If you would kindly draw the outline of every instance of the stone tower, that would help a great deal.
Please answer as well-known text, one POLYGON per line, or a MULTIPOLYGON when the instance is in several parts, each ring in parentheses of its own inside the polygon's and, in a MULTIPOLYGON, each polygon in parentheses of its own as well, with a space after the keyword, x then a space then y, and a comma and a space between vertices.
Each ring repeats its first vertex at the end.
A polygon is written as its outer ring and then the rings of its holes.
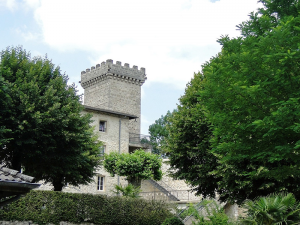
POLYGON ((130 68, 128 63, 125 63, 123 67, 119 61, 113 64, 113 60, 109 59, 100 64, 90 67, 92 68, 81 72, 81 85, 84 89, 84 104, 87 106, 133 115, 139 118, 134 121, 130 121, 129 128, 129 132, 131 133, 140 134, 141 101, 141 87, 147 78, 145 72, 145 68, 140 68, 140 71, 136 65, 130 68))

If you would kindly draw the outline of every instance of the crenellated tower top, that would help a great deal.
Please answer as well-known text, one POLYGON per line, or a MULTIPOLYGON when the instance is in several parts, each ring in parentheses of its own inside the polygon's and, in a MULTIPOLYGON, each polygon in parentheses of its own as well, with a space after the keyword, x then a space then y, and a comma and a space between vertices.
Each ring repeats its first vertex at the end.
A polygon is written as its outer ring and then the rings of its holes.
POLYGON ((129 129, 131 133, 139 133, 140 131, 141 102, 141 87, 146 80, 145 68, 138 69, 137 65, 130 68, 128 62, 123 65, 118 61, 114 65, 113 60, 109 59, 105 61, 81 72, 81 84, 84 89, 84 104, 87 106, 128 114, 138 117, 134 122, 131 121, 129 129))
POLYGON ((81 72, 81 84, 83 88, 86 88, 87 86, 91 86, 105 79, 114 79, 135 84, 142 86, 145 81, 147 78, 145 72, 145 68, 140 68, 140 71, 136 65, 131 68, 130 68, 128 63, 125 63, 123 67, 122 64, 119 60, 114 65, 113 60, 109 59, 105 61, 107 62, 102 62, 102 63, 87 69, 86 70, 81 72))

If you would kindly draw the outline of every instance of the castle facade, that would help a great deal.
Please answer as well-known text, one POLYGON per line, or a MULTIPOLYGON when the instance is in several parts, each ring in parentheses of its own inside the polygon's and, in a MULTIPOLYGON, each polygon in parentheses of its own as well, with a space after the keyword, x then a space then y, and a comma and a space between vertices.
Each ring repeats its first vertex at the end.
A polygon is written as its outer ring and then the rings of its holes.
MULTIPOLYGON (((91 113, 93 122, 91 126, 95 127, 95 131, 103 145, 99 150, 99 154, 109 153, 113 151, 121 153, 130 153, 140 148, 146 151, 151 151, 151 145, 144 143, 145 139, 149 140, 149 136, 140 134, 141 100, 141 87, 147 79, 144 67, 139 69, 134 64, 131 68, 127 62, 123 65, 118 60, 115 64, 111 58, 105 61, 81 72, 81 85, 84 89, 84 113, 91 113)), ((152 199, 177 201, 184 200, 199 200, 200 198, 193 195, 189 190, 190 188, 181 180, 174 180, 167 175, 168 165, 164 163, 162 169, 164 173, 162 181, 147 180, 143 181, 141 187, 142 191, 141 195, 145 198, 152 199)), ((111 177, 109 173, 104 170, 104 168, 101 168, 96 171, 97 175, 89 185, 82 185, 79 187, 67 186, 62 189, 66 192, 73 192, 112 195, 116 184, 127 185, 128 183, 124 177, 111 177)), ((50 190, 53 188, 48 185, 42 185, 39 189, 50 190)))

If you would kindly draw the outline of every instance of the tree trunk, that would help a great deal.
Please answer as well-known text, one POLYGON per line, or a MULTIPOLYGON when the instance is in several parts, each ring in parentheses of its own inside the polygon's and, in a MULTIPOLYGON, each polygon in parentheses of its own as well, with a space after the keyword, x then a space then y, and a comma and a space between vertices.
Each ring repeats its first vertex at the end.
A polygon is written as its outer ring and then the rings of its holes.
POLYGON ((61 178, 59 178, 53 181, 52 183, 54 187, 54 191, 62 191, 63 186, 64 186, 63 180, 62 176, 61 178))
POLYGON ((129 183, 130 184, 131 184, 135 187, 137 188, 138 186, 140 189, 141 185, 141 179, 134 177, 130 178, 127 178, 127 179, 129 183))
POLYGON ((12 152, 11 165, 11 169, 18 170, 16 171, 21 172, 21 159, 20 154, 14 147, 13 149, 13 144, 8 144, 8 146, 7 147, 11 149, 10 151, 12 152))
POLYGON ((232 204, 229 202, 227 202, 223 208, 224 208, 225 213, 228 217, 232 219, 237 220, 239 215, 238 214, 238 208, 237 204, 232 204))

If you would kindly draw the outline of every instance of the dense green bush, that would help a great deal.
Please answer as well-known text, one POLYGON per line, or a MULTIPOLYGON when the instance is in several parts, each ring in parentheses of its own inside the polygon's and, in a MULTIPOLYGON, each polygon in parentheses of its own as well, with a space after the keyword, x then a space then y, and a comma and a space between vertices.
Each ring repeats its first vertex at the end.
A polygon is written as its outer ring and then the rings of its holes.
POLYGON ((119 185, 115 185, 115 191, 113 191, 115 194, 120 195, 124 197, 138 198, 140 197, 139 194, 141 191, 140 187, 136 187, 131 184, 127 184, 129 185, 123 187, 121 184, 119 185))
POLYGON ((259 197, 252 201, 250 200, 246 200, 243 205, 243 208, 246 209, 247 217, 241 220, 240 224, 254 224, 258 225, 265 224, 263 225, 287 224, 285 225, 292 224, 300 224, 300 205, 297 201, 293 194, 289 193, 274 193, 276 194, 271 194, 265 197, 259 197))
POLYGON ((225 213, 224 209, 223 208, 216 200, 212 199, 213 200, 204 200, 198 204, 196 205, 190 204, 186 210, 186 211, 180 214, 180 218, 185 218, 191 216, 193 216, 193 225, 232 225, 234 224, 225 213))
POLYGON ((159 225, 167 218, 172 216, 166 203, 155 201, 148 201, 143 199, 139 199, 115 197, 108 197, 104 195, 78 194, 48 191, 31 191, 29 194, 15 202, 0 209, 0 219, 6 221, 32 221, 39 224, 46 224, 50 223, 59 224, 60 221, 67 221, 73 223, 78 223, 87 222, 96 224, 115 225, 139 224, 144 225, 159 225))
POLYGON ((161 224, 164 225, 184 225, 184 223, 177 217, 173 217, 169 218, 165 219, 165 221, 161 224))

